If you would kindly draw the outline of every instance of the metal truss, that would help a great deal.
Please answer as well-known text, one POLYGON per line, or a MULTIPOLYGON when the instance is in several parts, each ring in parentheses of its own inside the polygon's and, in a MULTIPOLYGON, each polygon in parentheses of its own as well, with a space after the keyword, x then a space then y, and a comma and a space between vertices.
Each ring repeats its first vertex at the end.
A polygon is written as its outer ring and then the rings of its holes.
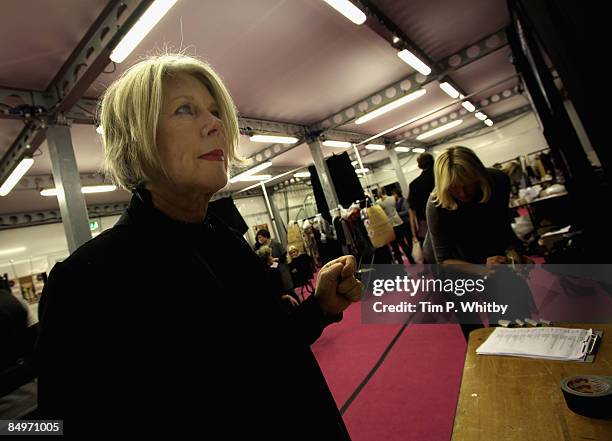
MULTIPOLYGON (((452 140, 475 132, 481 130, 490 129, 481 122, 474 118, 474 123, 464 129, 454 132, 443 138, 439 138, 427 144, 423 144, 423 148, 429 149, 452 140)), ((496 124, 499 124, 510 119, 527 113, 533 110, 529 104, 502 114, 493 118, 496 124)), ((390 159, 384 159, 371 164, 372 169, 381 167, 389 163, 390 159)), ((400 160, 412 157, 416 157, 416 153, 408 152, 406 153, 398 153, 398 157, 400 160)))
MULTIPOLYGON (((62 218, 59 209, 55 210, 39 210, 35 211, 11 214, 4 214, 0 215, 0 230, 31 226, 45 224, 62 222, 62 218)), ((130 202, 116 202, 116 203, 92 205, 87 206, 88 215, 90 219, 121 214, 128 206, 130 202)))
POLYGON ((103 71, 110 61, 109 57, 112 50, 146 10, 153 0, 112 0, 107 6, 52 81, 49 87, 43 92, 22 91, 18 93, 11 91, 9 96, 4 89, 0 94, 4 99, 15 94, 22 99, 24 103, 33 106, 40 106, 45 110, 37 114, 25 117, 35 118, 27 123, 26 128, 21 132, 0 161, 0 182, 4 181, 23 158, 35 151, 45 139, 45 131, 47 124, 52 123, 60 116, 70 111, 89 87, 103 71))
POLYGON ((461 50, 437 63, 439 69, 438 73, 425 76, 419 73, 415 73, 385 88, 325 119, 308 127, 308 132, 314 132, 328 130, 344 125, 369 112, 385 105, 403 96, 411 93, 430 83, 483 57, 503 47, 508 43, 504 29, 486 37, 474 44, 461 50))

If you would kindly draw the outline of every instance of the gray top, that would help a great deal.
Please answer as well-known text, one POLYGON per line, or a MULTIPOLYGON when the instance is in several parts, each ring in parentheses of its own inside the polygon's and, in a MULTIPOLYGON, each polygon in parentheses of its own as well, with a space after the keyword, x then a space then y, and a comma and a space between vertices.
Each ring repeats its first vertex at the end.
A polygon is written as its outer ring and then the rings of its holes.
POLYGON ((487 169, 492 184, 492 194, 490 200, 485 203, 478 202, 481 197, 480 193, 475 199, 476 202, 464 203, 458 202, 457 210, 450 210, 434 205, 431 195, 427 201, 426 211, 428 230, 423 249, 424 256, 426 263, 440 263, 448 259, 458 259, 473 263, 485 263, 488 256, 503 255, 510 246, 515 245, 518 241, 511 228, 511 219, 509 205, 510 181, 507 175, 497 169, 487 169))
POLYGON ((393 227, 399 226, 403 224, 403 220, 398 214, 395 204, 395 200, 392 196, 387 196, 383 199, 379 199, 376 203, 382 207, 385 213, 389 219, 393 227))

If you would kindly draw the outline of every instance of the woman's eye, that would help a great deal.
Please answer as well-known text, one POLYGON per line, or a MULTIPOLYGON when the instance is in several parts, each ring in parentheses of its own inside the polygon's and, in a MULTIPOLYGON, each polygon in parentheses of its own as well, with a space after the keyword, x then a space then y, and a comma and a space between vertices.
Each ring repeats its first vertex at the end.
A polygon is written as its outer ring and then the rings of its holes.
POLYGON ((217 118, 220 118, 220 111, 216 110, 212 110, 214 111, 211 111, 211 114, 217 118))
POLYGON ((189 105, 182 105, 177 109, 175 113, 178 114, 193 114, 193 110, 191 106, 189 105))

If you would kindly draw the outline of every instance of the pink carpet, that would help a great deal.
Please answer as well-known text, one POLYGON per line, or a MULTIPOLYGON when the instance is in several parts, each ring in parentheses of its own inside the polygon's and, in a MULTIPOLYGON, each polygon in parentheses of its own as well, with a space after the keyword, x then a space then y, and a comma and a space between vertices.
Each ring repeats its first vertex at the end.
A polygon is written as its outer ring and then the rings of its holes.
MULTIPOLYGON (((417 325, 409 324, 386 355, 383 362, 348 406, 344 414, 344 420, 353 441, 433 441, 450 440, 461 380, 466 348, 466 343, 458 325, 417 325)), ((361 309, 358 303, 346 309, 342 322, 327 327, 320 338, 311 346, 339 408, 343 406, 372 370, 401 328, 401 325, 361 325, 361 309)))
POLYGON ((401 325, 362 325, 360 304, 353 304, 345 311, 342 322, 328 326, 321 337, 312 345, 312 349, 317 359, 339 408, 342 406, 375 364, 391 341, 400 329, 401 325))
POLYGON ((353 441, 372 441, 376 440, 395 441, 445 441, 450 439, 460 386, 466 346, 464 339, 457 325, 409 325, 389 353, 384 362, 344 414, 344 420, 353 441))

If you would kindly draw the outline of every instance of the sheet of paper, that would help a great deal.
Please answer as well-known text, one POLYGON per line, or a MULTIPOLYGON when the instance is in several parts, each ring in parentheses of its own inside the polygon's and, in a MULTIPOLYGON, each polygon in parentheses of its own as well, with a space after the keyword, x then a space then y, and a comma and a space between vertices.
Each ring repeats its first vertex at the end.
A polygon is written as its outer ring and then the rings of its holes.
POLYGON ((501 355, 562 360, 578 360, 584 357, 589 339, 592 334, 592 329, 573 329, 553 327, 543 327, 541 328, 496 328, 486 341, 476 350, 477 354, 486 355, 501 355))

